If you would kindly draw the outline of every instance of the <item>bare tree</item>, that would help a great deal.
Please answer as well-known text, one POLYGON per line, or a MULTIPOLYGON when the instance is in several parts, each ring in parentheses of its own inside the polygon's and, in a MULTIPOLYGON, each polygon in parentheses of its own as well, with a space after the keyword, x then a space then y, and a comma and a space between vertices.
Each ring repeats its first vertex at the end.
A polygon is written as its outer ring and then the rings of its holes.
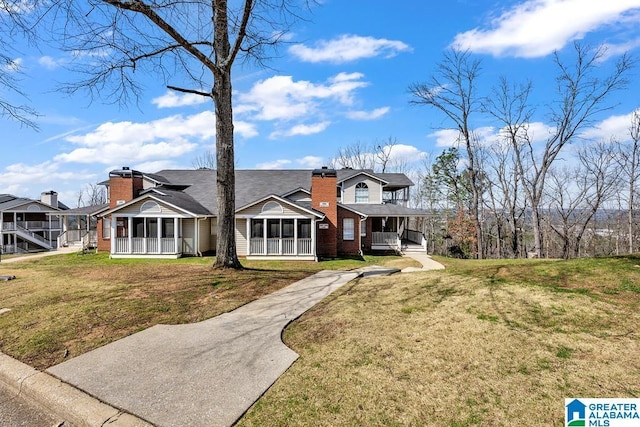
POLYGON ((402 171, 407 171, 409 168, 403 160, 394 156, 394 148, 398 143, 396 138, 390 136, 386 141, 375 141, 370 144, 358 141, 347 146, 339 149, 336 157, 329 162, 329 166, 335 169, 346 168, 362 170, 370 170, 383 173, 393 171, 397 172, 402 171))
POLYGON ((90 183, 85 185, 79 192, 78 195, 77 206, 79 207, 92 206, 96 206, 108 203, 107 202, 107 198, 106 191, 105 187, 97 184, 90 183))
POLYGON ((17 103, 11 100, 10 93, 25 101, 29 99, 26 94, 20 87, 21 68, 15 57, 19 53, 13 48, 16 37, 28 38, 32 35, 29 27, 23 19, 23 8, 27 6, 21 2, 3 1, 0 4, 0 44, 3 48, 0 52, 0 89, 2 89, 0 99, 0 116, 18 122, 22 125, 37 130, 38 126, 35 120, 38 115, 36 111, 26 103, 17 103))
POLYGON ((234 132, 232 102, 232 68, 237 59, 254 60, 260 64, 268 58, 270 48, 278 44, 297 17, 297 6, 308 6, 306 0, 246 0, 230 2, 226 0, 142 1, 125 1, 109 0, 86 2, 66 0, 53 0, 53 4, 45 3, 53 32, 77 56, 91 56, 92 60, 81 70, 88 78, 65 87, 71 92, 86 88, 90 94, 110 98, 122 104, 137 99, 143 88, 137 76, 150 73, 165 83, 168 89, 182 93, 198 95, 212 99, 215 111, 218 230, 215 268, 242 268, 237 256, 234 232, 235 224, 235 197, 234 132))
POLYGON ((424 105, 432 107, 444 114, 459 133, 459 143, 463 145, 466 151, 467 161, 467 171, 470 179, 472 196, 471 214, 476 230, 477 258, 483 258, 483 235, 479 209, 481 194, 480 195, 479 170, 475 156, 476 150, 476 139, 471 127, 471 116, 480 110, 480 99, 477 94, 476 84, 480 73, 480 61, 472 59, 468 51, 451 50, 446 52, 436 71, 426 83, 417 83, 410 85, 409 90, 413 96, 412 103, 418 105, 424 105))
POLYGON ((528 135, 528 128, 534 111, 529 102, 529 98, 532 88, 531 81, 521 85, 511 85, 506 78, 502 76, 497 87, 493 88, 491 96, 484 101, 482 109, 499 122, 501 143, 493 145, 490 149, 493 154, 494 161, 493 165, 494 175, 503 195, 504 208, 508 212, 507 220, 510 227, 511 241, 511 251, 514 257, 518 257, 520 253, 520 222, 525 210, 526 203, 522 203, 520 195, 521 182, 524 171, 522 163, 517 160, 521 158, 520 148, 523 140, 528 135))
POLYGON ((197 156, 192 162, 192 166, 196 169, 216 169, 216 156, 215 152, 210 150, 206 150, 205 152, 197 156))
POLYGON ((630 143, 620 147, 620 165, 624 176, 628 185, 627 192, 627 206, 628 252, 634 253, 634 238, 635 232, 634 228, 635 222, 635 203, 636 185, 640 176, 640 110, 633 111, 629 133, 631 139, 630 143))
POLYGON ((551 130, 542 147, 538 144, 534 145, 531 135, 527 132, 512 140, 516 154, 515 158, 522 180, 531 211, 534 240, 534 252, 540 257, 543 252, 543 234, 541 226, 541 212, 540 207, 544 194, 547 174, 564 147, 575 140, 579 134, 598 114, 610 109, 609 97, 613 93, 627 86, 626 76, 632 66, 630 59, 625 54, 613 65, 613 70, 602 78, 600 74, 604 50, 600 48, 592 50, 577 43, 574 45, 575 57, 569 64, 564 61, 557 52, 553 55, 558 71, 555 103, 550 106, 549 119, 551 130))

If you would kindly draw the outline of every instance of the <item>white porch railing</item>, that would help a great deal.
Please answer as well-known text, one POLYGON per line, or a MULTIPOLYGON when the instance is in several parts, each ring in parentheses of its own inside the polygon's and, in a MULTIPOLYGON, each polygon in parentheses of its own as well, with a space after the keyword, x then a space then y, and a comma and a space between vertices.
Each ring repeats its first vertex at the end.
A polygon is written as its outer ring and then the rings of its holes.
POLYGON ((312 255, 313 253, 312 238, 307 238, 296 239, 292 238, 270 238, 266 239, 266 249, 265 246, 265 238, 251 238, 249 244, 249 255, 296 255, 296 241, 297 243, 297 255, 312 255))
POLYGON ((375 246, 383 246, 396 247, 399 237, 397 232, 372 232, 372 244, 375 246))
POLYGON ((312 255, 313 253, 312 239, 310 238, 305 238, 301 239, 298 239, 298 254, 303 255, 312 255))
POLYGON ((132 251, 129 248, 129 238, 115 238, 115 254, 176 254, 177 252, 174 238, 131 238, 132 251))

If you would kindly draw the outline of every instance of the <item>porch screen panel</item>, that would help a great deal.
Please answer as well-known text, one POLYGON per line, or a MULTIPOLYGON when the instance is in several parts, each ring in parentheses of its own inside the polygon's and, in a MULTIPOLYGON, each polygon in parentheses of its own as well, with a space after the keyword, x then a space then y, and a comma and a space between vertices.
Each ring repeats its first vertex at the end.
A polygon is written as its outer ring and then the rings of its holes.
POLYGON ((295 254, 295 242, 294 237, 295 223, 294 219, 282 219, 282 250, 283 254, 295 254))
POLYGON ((280 219, 267 219, 267 254, 276 254, 280 253, 281 224, 280 219))
POLYGON ((172 218, 164 218, 163 220, 162 218, 162 223, 161 236, 164 238, 173 238, 175 234, 174 225, 174 219, 172 218))
POLYGON ((260 238, 264 237, 264 224, 262 219, 252 219, 251 222, 251 238, 260 238))
POLYGON ((311 219, 299 219, 298 222, 298 228, 297 232, 298 242, 298 254, 305 255, 313 254, 313 248, 311 236, 311 219))

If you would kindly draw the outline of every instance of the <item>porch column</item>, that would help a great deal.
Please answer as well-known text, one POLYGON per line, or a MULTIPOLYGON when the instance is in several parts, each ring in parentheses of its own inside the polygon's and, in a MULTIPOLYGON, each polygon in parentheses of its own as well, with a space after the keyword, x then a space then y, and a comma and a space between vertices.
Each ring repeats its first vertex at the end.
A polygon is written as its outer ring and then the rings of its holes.
POLYGON ((157 219, 156 217, 157 227, 157 240, 158 250, 159 254, 164 252, 162 243, 162 219, 158 217, 157 219))
POLYGON ((312 249, 312 255, 315 257, 313 258, 317 257, 317 253, 316 234, 317 221, 314 217, 311 221, 311 235, 312 243, 311 241, 312 249))
MULTIPOLYGON (((117 218, 113 216, 111 216, 110 225, 109 223, 110 231, 110 244, 111 248, 110 251, 110 255, 115 254, 116 250, 117 230, 117 218)), ((103 218, 103 222, 104 222, 106 218, 104 216, 103 218)))
POLYGON ((178 242, 179 231, 178 229, 179 225, 179 221, 177 217, 174 217, 174 249, 175 253, 179 253, 180 252, 178 249, 178 242))
POLYGON ((296 218, 294 218, 294 255, 298 255, 298 236, 297 232, 298 226, 298 219, 296 218))
POLYGON ((252 219, 247 217, 245 226, 246 230, 247 242, 246 255, 250 255, 251 253, 251 239, 252 241, 251 232, 251 223, 252 219))
POLYGON ((267 255, 268 253, 268 241, 267 237, 268 233, 267 226, 267 220, 265 217, 263 220, 263 237, 264 249, 264 253, 262 254, 267 255))
POLYGON ((147 246, 147 241, 149 236, 147 235, 148 225, 148 218, 144 217, 146 218, 143 218, 143 253, 147 254, 148 253, 147 246))
POLYGON ((129 245, 128 249, 130 254, 134 253, 133 252, 132 233, 133 227, 132 223, 133 223, 131 216, 127 218, 128 240, 128 245, 129 245))

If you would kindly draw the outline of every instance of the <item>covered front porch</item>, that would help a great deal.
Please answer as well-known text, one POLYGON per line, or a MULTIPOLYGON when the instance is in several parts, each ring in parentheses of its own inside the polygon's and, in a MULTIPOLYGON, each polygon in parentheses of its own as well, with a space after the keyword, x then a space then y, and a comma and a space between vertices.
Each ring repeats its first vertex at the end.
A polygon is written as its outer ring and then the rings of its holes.
MULTIPOLYGON (((182 231, 184 227, 183 218, 141 217, 114 216, 110 218, 111 242, 111 258, 124 258, 142 256, 164 258, 180 258, 185 252, 193 253, 193 244, 189 245, 182 235, 182 231)), ((190 226, 194 227, 194 221, 192 220, 190 226)), ((188 241, 193 242, 193 237, 188 241)), ((188 233, 192 235, 196 233, 188 233)))
POLYGON ((370 217, 366 220, 370 222, 371 236, 371 244, 370 249, 373 251, 392 251, 400 253, 409 245, 416 250, 422 250, 426 252, 427 246, 427 242, 424 233, 418 230, 409 229, 410 217, 388 216, 386 217, 370 217))
POLYGON ((285 199, 275 196, 271 196, 239 209, 236 213, 236 238, 238 255, 253 259, 317 260, 316 247, 316 221, 323 218, 322 214, 295 204, 285 199))
POLYGON ((307 218, 253 218, 246 222, 248 228, 247 233, 250 237, 246 255, 249 258, 263 258, 268 257, 282 259, 315 260, 315 237, 313 231, 312 220, 307 218))

